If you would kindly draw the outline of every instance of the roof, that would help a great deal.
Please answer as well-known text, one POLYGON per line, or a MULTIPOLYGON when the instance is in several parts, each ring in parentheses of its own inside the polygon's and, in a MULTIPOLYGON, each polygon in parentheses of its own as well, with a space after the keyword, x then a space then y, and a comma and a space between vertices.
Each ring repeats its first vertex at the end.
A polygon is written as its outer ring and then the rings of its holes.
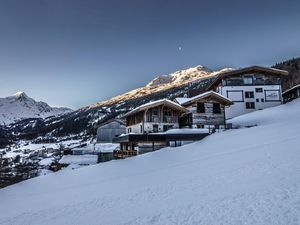
POLYGON ((290 91, 294 90, 295 89, 300 88, 300 84, 296 85, 289 89, 283 92, 282 95, 283 95, 289 92, 290 91))
POLYGON ((126 125, 125 121, 122 120, 118 118, 112 118, 114 119, 110 119, 100 124, 99 124, 98 128, 102 127, 111 123, 116 122, 120 124, 121 125, 126 125))
POLYGON ((120 145, 119 147, 119 144, 111 143, 99 143, 97 144, 96 145, 96 151, 98 152, 105 153, 109 153, 114 151, 118 149, 119 149, 120 145))
POLYGON ((181 105, 183 103, 190 99, 191 98, 183 97, 179 97, 174 100, 181 105))
POLYGON ((222 73, 220 73, 214 81, 209 85, 208 90, 215 86, 216 84, 220 83, 223 78, 227 77, 234 76, 242 74, 253 73, 260 72, 258 73, 268 74, 276 76, 286 76, 288 75, 288 71, 265 67, 257 66, 252 66, 248 67, 235 70, 229 71, 222 73))
POLYGON ((203 93, 188 99, 188 100, 182 103, 183 106, 189 105, 189 104, 193 103, 193 102, 198 100, 203 99, 210 97, 215 99, 219 101, 219 102, 224 104, 225 105, 229 105, 233 104, 233 103, 230 99, 225 97, 220 94, 213 91, 209 91, 204 93, 203 93))
POLYGON ((153 101, 142 105, 125 114, 124 117, 126 117, 137 113, 145 110, 151 108, 162 105, 168 106, 170 108, 178 110, 178 111, 187 112, 187 109, 186 109, 180 105, 170 100, 166 99, 160 99, 162 100, 153 101))
POLYGON ((98 157, 97 155, 64 155, 59 161, 60 164, 95 164, 97 163, 98 157))

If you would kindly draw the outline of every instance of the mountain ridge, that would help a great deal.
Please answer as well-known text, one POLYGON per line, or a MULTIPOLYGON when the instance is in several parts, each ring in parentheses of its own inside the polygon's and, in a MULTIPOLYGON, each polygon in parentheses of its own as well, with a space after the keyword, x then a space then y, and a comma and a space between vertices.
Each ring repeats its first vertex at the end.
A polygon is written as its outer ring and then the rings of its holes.
POLYGON ((45 118, 51 116, 55 116, 70 112, 73 110, 65 107, 51 107, 46 103, 42 101, 37 101, 32 98, 28 97, 28 95, 24 92, 20 91, 11 96, 5 97, 0 98, 0 124, 5 125, 16 122, 23 119, 32 118, 45 118))
MULTIPOLYGON (((171 99, 189 94, 194 90, 198 92, 204 92, 208 86, 216 77, 218 73, 209 73, 208 71, 196 73, 192 80, 186 81, 183 76, 190 74, 185 72, 201 69, 197 66, 184 70, 180 70, 170 74, 171 78, 161 80, 158 76, 143 87, 135 89, 124 94, 114 97, 111 99, 93 104, 62 115, 50 117, 44 119, 38 118, 29 118, 9 125, 4 129, 11 131, 18 139, 34 139, 38 137, 40 140, 49 141, 61 137, 94 136, 99 125, 113 118, 119 118, 127 112, 140 105, 152 101, 164 98, 171 99), (184 82, 172 82, 182 78, 184 82), (176 80, 176 75, 181 74, 176 80)), ((283 81, 283 91, 300 82, 300 57, 282 62, 273 66, 274 68, 287 70, 289 74, 283 81)), ((191 93, 195 95, 200 93, 191 93)), ((168 75, 163 76, 168 78, 168 75)))

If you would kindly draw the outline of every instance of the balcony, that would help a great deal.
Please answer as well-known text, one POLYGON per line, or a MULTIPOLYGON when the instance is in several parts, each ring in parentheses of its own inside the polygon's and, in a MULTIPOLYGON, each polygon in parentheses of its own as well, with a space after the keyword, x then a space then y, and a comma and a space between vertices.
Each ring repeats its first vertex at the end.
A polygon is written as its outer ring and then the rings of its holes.
POLYGON ((158 116, 151 116, 153 117, 148 118, 150 117, 147 118, 147 122, 158 123, 178 123, 178 118, 175 116, 163 116, 163 120, 161 122, 161 118, 158 116))

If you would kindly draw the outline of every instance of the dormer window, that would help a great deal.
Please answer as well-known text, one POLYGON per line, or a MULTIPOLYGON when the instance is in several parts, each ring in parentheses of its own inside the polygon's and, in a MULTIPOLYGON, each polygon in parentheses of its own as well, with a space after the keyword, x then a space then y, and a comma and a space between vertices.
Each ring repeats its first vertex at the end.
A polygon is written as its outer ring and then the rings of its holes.
POLYGON ((245 85, 252 85, 253 83, 253 77, 251 76, 244 76, 243 80, 245 85))

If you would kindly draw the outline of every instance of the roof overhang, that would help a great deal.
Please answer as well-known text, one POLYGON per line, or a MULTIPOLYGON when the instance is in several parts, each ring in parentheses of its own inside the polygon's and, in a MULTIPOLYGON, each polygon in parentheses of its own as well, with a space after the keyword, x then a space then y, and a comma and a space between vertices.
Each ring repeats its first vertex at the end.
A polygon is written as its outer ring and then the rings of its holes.
POLYGON ((282 76, 286 76, 288 75, 288 71, 276 69, 274 68, 265 67, 257 66, 250 66, 252 67, 248 67, 235 70, 229 71, 219 74, 215 80, 211 83, 207 89, 208 90, 210 90, 220 83, 223 78, 240 75, 251 73, 260 73, 265 74, 282 77, 282 76))
POLYGON ((187 109, 186 109, 180 105, 170 100, 166 99, 163 99, 161 100, 150 102, 140 106, 125 114, 124 117, 127 117, 146 110, 152 108, 162 105, 175 110, 181 111, 182 113, 186 113, 187 111, 187 109))
POLYGON ((230 105, 234 104, 233 103, 230 99, 225 97, 220 94, 213 91, 210 91, 203 93, 199 95, 195 96, 191 98, 187 101, 183 103, 182 102, 182 106, 187 106, 192 104, 197 101, 202 100, 209 99, 213 99, 222 104, 226 106, 230 105))

